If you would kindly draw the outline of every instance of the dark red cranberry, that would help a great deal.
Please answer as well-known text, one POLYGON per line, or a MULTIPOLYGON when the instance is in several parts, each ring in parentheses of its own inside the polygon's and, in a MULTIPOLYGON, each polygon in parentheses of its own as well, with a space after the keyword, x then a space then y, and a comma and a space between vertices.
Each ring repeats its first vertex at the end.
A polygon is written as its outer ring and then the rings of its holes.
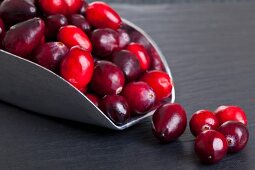
POLYGON ((92 46, 90 41, 86 34, 79 28, 75 26, 71 25, 68 25, 63 27, 59 30, 58 37, 58 41, 62 42, 63 43, 68 47, 71 48, 78 45, 79 46, 80 46, 85 50, 89 51, 89 53, 92 49, 92 46))
POLYGON ((86 96, 94 105, 98 107, 99 105, 99 101, 100 101, 99 97, 94 94, 86 94, 86 96))
MULTIPOLYGON (((136 31, 132 30, 130 31, 128 31, 131 41, 132 42, 133 42, 143 45, 146 49, 151 46, 150 42, 146 39, 148 38, 145 38, 145 36, 139 32, 135 30, 136 31)), ((126 27, 125 30, 127 30, 126 27)))
POLYGON ((150 70, 154 70, 165 71, 165 68, 163 63, 158 53, 153 47, 149 47, 148 49, 148 53, 150 56, 151 64, 151 66, 150 70))
POLYGON ((1 3, 0 10, 0 15, 4 21, 7 25, 11 26, 17 23, 36 17, 37 10, 36 9, 35 5, 29 0, 5 0, 1 3))
POLYGON ((120 17, 116 11, 114 10, 107 4, 106 3, 97 1, 89 4, 86 10, 86 17, 91 24, 96 28, 110 28, 114 30, 117 30, 119 27, 120 29, 121 22, 122 22, 120 17))
POLYGON ((218 132, 214 130, 208 130, 203 132, 196 138, 195 143, 195 151, 200 160, 204 163, 208 163, 210 164, 215 163, 223 159, 227 152, 228 146, 227 147, 227 142, 225 136, 219 132, 218 132))
POLYGON ((90 36, 91 32, 91 27, 89 23, 88 22, 85 17, 79 14, 74 14, 70 16, 69 15, 68 22, 69 20, 69 24, 74 25, 81 29, 89 36, 90 36))
POLYGON ((219 126, 219 122, 217 118, 214 114, 213 112, 206 110, 199 110, 193 114, 189 123, 190 129, 192 133, 194 136, 198 136, 201 133, 206 130, 216 130, 219 126))
POLYGON ((2 42, 6 33, 5 26, 3 21, 0 17, 0 49, 4 48, 3 47, 2 42))
POLYGON ((45 67, 54 72, 58 72, 59 70, 59 66, 62 59, 67 53, 68 51, 68 49, 63 43, 59 42, 48 42, 50 43, 46 43, 38 47, 35 53, 35 62, 39 64, 44 67, 45 67))
POLYGON ((93 31, 91 36, 91 40, 93 47, 93 53, 98 56, 102 58, 106 58, 107 56, 111 55, 114 50, 118 48, 118 33, 115 31, 111 29, 97 29, 93 31))
POLYGON ((129 119, 130 115, 129 107, 127 102, 125 98, 121 96, 117 95, 108 95, 103 98, 99 105, 99 108, 115 123, 119 125, 125 124, 128 119, 129 119))
POLYGON ((221 106, 216 109, 215 114, 218 119, 220 123, 220 125, 228 121, 238 121, 242 123, 246 126, 247 124, 247 118, 245 113, 240 107, 236 106, 221 106))
POLYGON ((68 21, 66 17, 64 15, 60 14, 55 14, 57 15, 52 15, 48 16, 45 22, 46 26, 45 34, 48 39, 55 39, 58 33, 59 29, 63 26, 64 26, 68 25, 68 21))
POLYGON ((111 61, 119 67, 123 72, 127 81, 128 82, 136 80, 141 74, 141 70, 140 65, 138 60, 134 54, 126 50, 122 50, 120 51, 114 52, 111 58, 111 61))
POLYGON ((78 89, 81 89, 87 86, 91 79, 93 74, 94 64, 93 58, 90 53, 91 52, 86 51, 82 48, 78 46, 71 48, 67 55, 63 58, 60 69, 60 75, 78 89))
POLYGON ((11 27, 9 31, 7 31, 6 35, 3 41, 3 44, 5 48, 5 50, 9 52, 17 55, 21 57, 28 58, 30 53, 41 43, 41 40, 44 35, 44 31, 45 27, 43 20, 39 18, 34 18, 17 24, 11 27))
POLYGON ((123 90, 123 92, 122 94, 126 99, 128 103, 133 115, 140 115, 145 113, 151 109, 155 103, 155 94, 151 87, 146 83, 144 82, 132 82, 128 84, 127 84, 123 90))
POLYGON ((183 134, 186 128, 187 123, 187 119, 186 112, 183 107, 179 104, 175 103, 173 104, 169 103, 163 105, 157 109, 152 118, 152 128, 154 136, 160 140, 161 142, 165 142, 166 143, 175 140, 183 134))
POLYGON ((146 82, 154 91, 156 95, 156 101, 158 102, 169 97, 171 95, 172 91, 173 84, 170 77, 167 73, 160 71, 159 71, 153 70, 155 71, 150 71, 146 73, 142 76, 140 80, 146 82))
POLYGON ((245 147, 247 143, 249 138, 249 134, 248 130, 244 124, 240 122, 234 121, 229 121, 224 123, 219 127, 218 131, 224 135, 226 137, 228 145, 228 152, 233 153, 240 151, 245 147))
POLYGON ((86 9, 88 6, 88 5, 87 1, 84 0, 81 8, 80 9, 79 13, 83 15, 86 15, 86 9))
POLYGON ((128 33, 123 29, 119 29, 117 30, 118 34, 118 49, 124 49, 130 42, 130 38, 128 33))
POLYGON ((136 56, 139 61, 141 67, 143 71, 145 71, 149 69, 150 67, 151 61, 150 63, 150 58, 144 46, 140 44, 136 43, 131 43, 127 46, 127 50, 128 50, 136 55, 136 56))
POLYGON ((119 67, 112 63, 107 61, 97 61, 95 66, 94 71, 93 77, 90 84, 91 89, 97 94, 101 95, 102 96, 107 95, 111 95, 118 94, 122 91, 125 81, 124 75, 120 69, 119 67))

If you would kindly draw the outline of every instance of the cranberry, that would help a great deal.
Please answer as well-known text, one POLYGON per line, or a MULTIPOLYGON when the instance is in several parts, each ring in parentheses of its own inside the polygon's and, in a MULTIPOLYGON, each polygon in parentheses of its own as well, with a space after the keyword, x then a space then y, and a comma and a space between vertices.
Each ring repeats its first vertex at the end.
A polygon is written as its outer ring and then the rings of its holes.
POLYGON ((151 87, 146 83, 144 82, 132 82, 128 84, 127 84, 124 89, 122 94, 126 99, 132 112, 132 114, 136 115, 140 115, 143 114, 151 109, 155 103, 155 94, 151 87))
POLYGON ((117 30, 118 34, 118 48, 121 49, 125 48, 130 42, 130 38, 128 33, 123 29, 119 29, 117 30))
POLYGON ((215 114, 218 119, 220 123, 220 125, 224 123, 224 122, 231 121, 238 121, 242 123, 246 126, 247 124, 247 120, 245 112, 239 107, 237 106, 221 106, 216 109, 215 114))
POLYGON ((97 29, 93 31, 91 36, 91 40, 93 47, 93 53, 98 56, 102 58, 105 58, 111 54, 112 54, 113 51, 118 48, 118 33, 115 31, 111 29, 97 29))
POLYGON ((177 139, 179 137, 183 134, 186 128, 187 122, 187 118, 186 113, 184 109, 181 105, 176 103, 172 104, 168 103, 161 106, 157 109, 152 118, 152 128, 154 136, 160 140, 162 142, 170 142, 177 139))
POLYGON ((0 17, 0 48, 3 48, 2 44, 2 40, 3 40, 6 33, 5 26, 3 21, 0 17))
POLYGON ((224 123, 223 123, 218 130, 220 132, 226 137, 228 145, 228 152, 235 153, 233 152, 237 152, 241 150, 245 147, 247 143, 249 138, 249 134, 248 130, 244 124, 240 122, 234 121, 229 121, 224 123))
POLYGON ((99 105, 99 108, 115 123, 119 125, 125 124, 128 119, 129 119, 130 115, 129 107, 127 102, 125 98, 121 96, 117 95, 108 95, 110 96, 105 96, 102 100, 99 105))
POLYGON ((80 89, 86 86, 90 81, 92 77, 93 73, 94 63, 93 58, 89 52, 85 50, 78 46, 71 48, 70 50, 62 61, 60 69, 61 76, 77 88, 80 89))
POLYGON ((5 48, 5 50, 9 52, 25 58, 28 58, 30 53, 41 43, 41 40, 44 35, 44 31, 45 27, 43 20, 39 18, 34 18, 17 24, 11 27, 9 31, 7 31, 6 35, 3 41, 3 44, 5 48))
POLYGON ((116 30, 120 27, 121 23, 121 19, 117 12, 115 11, 107 4, 106 3, 97 1, 89 4, 86 10, 86 17, 91 24, 95 27, 98 28, 110 28, 116 30))
POLYGON ((191 131, 194 136, 198 136, 201 133, 206 130, 216 130, 219 126, 219 122, 217 118, 214 114, 213 112, 206 110, 202 110, 195 112, 192 116, 190 122, 189 121, 190 129, 191 131))
POLYGON ((92 46, 90 41, 86 34, 79 28, 75 26, 69 25, 63 27, 59 30, 58 37, 58 41, 63 42, 66 46, 70 48, 74 46, 80 46, 85 50, 90 51, 92 50, 92 46))
POLYGON ((169 97, 171 95, 172 89, 172 83, 171 79, 167 73, 160 71, 158 71, 154 70, 156 71, 151 71, 146 73, 142 76, 140 80, 145 82, 149 84, 149 85, 154 91, 156 95, 156 101, 158 102, 169 97))
POLYGON ((68 25, 68 21, 66 17, 64 15, 60 14, 55 14, 57 15, 52 15, 48 16, 45 22, 46 26, 45 34, 48 39, 55 39, 58 32, 61 27, 64 26, 68 25))
POLYGON ((94 71, 93 77, 90 84, 91 89, 96 93, 103 96, 105 95, 109 95, 118 94, 122 91, 125 81, 124 75, 123 74, 119 67, 112 63, 107 61, 97 61, 95 66, 94 71))
POLYGON ((83 15, 85 15, 86 10, 88 6, 88 3, 84 0, 81 8, 80 9, 79 13, 83 15))
POLYGON ((7 25, 11 26, 17 23, 36 17, 37 10, 36 9, 35 5, 29 0, 5 0, 1 3, 0 10, 0 15, 4 21, 7 25))
POLYGON ((165 68, 163 63, 157 51, 152 47, 151 47, 149 48, 148 49, 148 53, 150 56, 151 63, 151 67, 150 70, 154 70, 165 71, 165 68))
POLYGON ((59 14, 68 15, 76 13, 79 11, 83 4, 83 0, 39 0, 39 4, 44 13, 48 14, 49 15, 59 14))
POLYGON ((150 67, 150 58, 144 46, 140 44, 136 43, 131 43, 127 46, 127 50, 128 50, 135 54, 139 61, 141 67, 143 71, 145 71, 149 69, 150 67))
POLYGON ((141 70, 140 65, 138 60, 133 53, 130 52, 126 50, 120 50, 122 51, 114 52, 111 58, 111 61, 118 66, 122 70, 124 74, 126 79, 128 82, 133 81, 137 79, 141 73, 141 70))
POLYGON ((35 53, 35 62, 53 71, 54 72, 58 72, 61 59, 67 54, 68 50, 68 49, 63 43, 59 42, 48 42, 50 43, 46 43, 38 47, 38 48, 35 53))
POLYGON ((85 17, 79 14, 74 14, 70 16, 69 15, 68 22, 69 20, 69 24, 74 25, 78 27, 84 31, 87 35, 90 35, 91 33, 91 27, 89 23, 88 22, 85 17))
POLYGON ((202 162, 211 164, 220 161, 226 155, 227 151, 227 142, 225 136, 219 132, 218 132, 214 130, 208 130, 203 132, 196 138, 195 143, 195 151, 197 155, 202 162))
POLYGON ((99 97, 93 94, 89 94, 91 93, 87 94, 86 95, 86 96, 94 105, 98 107, 99 105, 99 101, 100 101, 99 97))

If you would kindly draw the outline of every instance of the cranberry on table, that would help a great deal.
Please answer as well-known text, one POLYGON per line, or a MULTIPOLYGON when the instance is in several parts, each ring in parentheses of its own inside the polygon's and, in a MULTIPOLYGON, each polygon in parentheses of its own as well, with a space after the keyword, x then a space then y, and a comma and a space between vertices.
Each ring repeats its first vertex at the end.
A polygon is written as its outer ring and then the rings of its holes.
POLYGON ((96 28, 110 28, 114 30, 116 30, 119 28, 120 28, 122 22, 120 17, 117 12, 113 9, 107 4, 103 2, 97 1, 96 2, 90 3, 86 9, 86 17, 91 24, 96 28))
POLYGON ((131 43, 127 46, 127 50, 128 50, 136 55, 136 56, 139 61, 141 67, 143 71, 145 71, 149 69, 150 68, 150 64, 151 64, 150 58, 144 46, 140 44, 136 43, 131 43))
POLYGON ((87 92, 86 96, 94 105, 98 107, 99 106, 100 98, 94 94, 88 93, 87 92))
POLYGON ((190 129, 192 133, 194 136, 198 136, 201 133, 206 130, 217 130, 217 129, 219 126, 219 122, 217 118, 214 114, 214 113, 208 110, 200 110, 196 112, 195 112, 192 116, 189 123, 190 129))
POLYGON ((106 61, 97 61, 95 65, 93 77, 91 81, 90 86, 94 93, 95 93, 102 96, 106 95, 110 95, 119 94, 122 90, 125 82, 125 78, 123 73, 120 68, 116 65, 110 62, 106 61))
POLYGON ((60 71, 60 75, 70 83, 78 89, 81 89, 87 86, 91 79, 93 74, 94 65, 94 61, 92 56, 91 56, 90 52, 86 51, 77 45, 76 47, 71 48, 69 52, 67 54, 63 59, 61 63, 60 71))
POLYGON ((67 54, 69 50, 63 43, 59 42, 48 42, 50 43, 46 43, 38 47, 35 53, 35 59, 34 57, 35 62, 48 69, 54 72, 58 72, 59 70, 60 63, 63 57, 67 54))
POLYGON ((196 138, 194 148, 195 146, 195 151, 200 160, 204 163, 206 163, 210 164, 215 163, 223 159, 227 152, 228 148, 226 139, 224 135, 217 131, 213 130, 208 130, 203 132, 196 138))
POLYGON ((3 45, 6 51, 7 51, 14 54, 24 58, 28 58, 31 53, 41 42, 41 40, 44 35, 45 26, 44 21, 39 18, 34 18, 17 24, 11 27, 9 31, 7 31, 6 35, 3 41, 3 45))
POLYGON ((160 71, 159 71, 153 70, 155 71, 150 71, 144 74, 140 79, 140 81, 144 81, 144 82, 148 83, 148 84, 154 91, 156 95, 156 101, 158 102, 169 97, 171 94, 172 93, 172 89, 173 85, 170 77, 167 73, 160 71))
POLYGON ((119 125, 126 123, 130 116, 130 112, 128 104, 125 98, 121 96, 117 95, 108 95, 103 98, 99 105, 99 108, 115 123, 119 125))
POLYGON ((118 47, 118 34, 116 31, 106 28, 108 29, 97 29, 92 32, 91 38, 91 42, 93 46, 93 53, 99 57, 102 58, 106 58, 113 53, 113 51, 117 49, 118 47))
POLYGON ((226 137, 228 145, 228 152, 233 153, 237 152, 241 150, 245 147, 247 143, 249 138, 249 134, 248 130, 244 124, 240 122, 234 121, 229 121, 224 123, 219 127, 218 131, 220 132, 226 137))
POLYGON ((86 34, 79 28, 75 26, 71 25, 68 25, 61 28, 60 29, 58 35, 58 41, 62 42, 63 43, 68 47, 71 48, 75 46, 80 46, 85 50, 90 51, 88 52, 92 51, 92 46, 90 41, 86 34))
POLYGON ((68 21, 66 17, 62 14, 58 14, 54 15, 51 15, 46 18, 45 23, 46 27, 45 34, 48 39, 55 39, 58 33, 59 29, 63 26, 64 26, 68 25, 68 21))
POLYGON ((111 61, 119 67, 123 72, 125 76, 127 82, 133 81, 137 79, 141 74, 142 73, 141 70, 140 65, 138 60, 133 53, 130 52, 126 50, 122 50, 113 53, 111 59, 111 61))
POLYGON ((91 27, 89 23, 88 22, 85 17, 80 14, 72 14, 72 15, 68 17, 69 24, 74 25, 81 29, 88 35, 92 34, 91 33, 91 27))
POLYGON ((246 126, 247 124, 247 118, 245 112, 242 110, 243 109, 237 106, 221 106, 216 109, 215 114, 218 119, 220 123, 220 125, 228 121, 238 121, 242 123, 246 126))
POLYGON ((123 29, 119 29, 117 30, 118 34, 118 49, 122 49, 126 47, 130 42, 130 38, 128 33, 123 29))
POLYGON ((155 98, 155 94, 151 87, 146 83, 144 82, 130 82, 132 83, 128 83, 123 90, 122 94, 126 99, 129 105, 131 111, 133 115, 140 115, 144 114, 148 111, 154 106, 156 97, 155 98))
POLYGON ((186 128, 187 124, 187 118, 185 109, 179 104, 178 103, 170 104, 172 103, 167 103, 158 108, 154 114, 152 118, 152 128, 154 136, 160 140, 162 142, 166 143, 175 140, 183 134, 186 128))

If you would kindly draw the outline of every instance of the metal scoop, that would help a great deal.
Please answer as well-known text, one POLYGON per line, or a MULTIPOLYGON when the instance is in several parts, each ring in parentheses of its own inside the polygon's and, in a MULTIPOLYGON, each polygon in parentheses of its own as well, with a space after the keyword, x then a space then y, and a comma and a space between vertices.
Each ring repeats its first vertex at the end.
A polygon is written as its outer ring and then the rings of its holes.
MULTIPOLYGON (((2 50, 0 50, 0 99, 6 102, 33 112, 46 115, 67 119, 100 126, 116 130, 122 130, 131 126, 152 115, 155 111, 152 111, 142 116, 138 117, 132 118, 124 125, 119 126, 115 124, 99 109, 90 101, 86 97, 86 96, 76 89, 70 84, 58 75, 39 65, 27 60, 2 50)), ((163 55, 155 43, 143 30, 127 20, 123 19, 125 26, 124 28, 129 32, 131 31, 139 35, 143 40, 144 45, 154 49, 155 51, 160 57, 167 73, 172 77, 169 67, 163 55)), ((174 103, 175 97, 175 90, 173 87, 170 101, 174 103)))

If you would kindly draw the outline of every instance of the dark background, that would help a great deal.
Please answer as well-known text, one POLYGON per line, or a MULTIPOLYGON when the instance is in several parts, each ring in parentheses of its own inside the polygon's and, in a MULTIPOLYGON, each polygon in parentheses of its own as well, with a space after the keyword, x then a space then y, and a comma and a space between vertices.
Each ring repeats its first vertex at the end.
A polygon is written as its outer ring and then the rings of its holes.
POLYGON ((157 43, 165 55, 172 70, 176 87, 176 101, 181 103, 186 109, 189 119, 192 113, 200 109, 209 109, 213 110, 220 105, 239 105, 246 111, 249 119, 250 140, 246 148, 241 152, 227 157, 217 164, 208 166, 200 164, 193 150, 194 137, 190 134, 188 126, 183 136, 173 143, 162 145, 152 136, 150 118, 142 123, 125 131, 119 132, 73 122, 37 115, 0 102, 0 169, 134 169, 254 169, 255 156, 254 138, 255 112, 255 31, 255 2, 239 2, 235 1, 220 3, 222 1, 211 1, 207 3, 193 3, 187 0, 177 4, 158 4, 148 5, 143 1, 139 1, 140 5, 126 5, 122 3, 113 5, 122 16, 137 24, 150 34, 157 43))

